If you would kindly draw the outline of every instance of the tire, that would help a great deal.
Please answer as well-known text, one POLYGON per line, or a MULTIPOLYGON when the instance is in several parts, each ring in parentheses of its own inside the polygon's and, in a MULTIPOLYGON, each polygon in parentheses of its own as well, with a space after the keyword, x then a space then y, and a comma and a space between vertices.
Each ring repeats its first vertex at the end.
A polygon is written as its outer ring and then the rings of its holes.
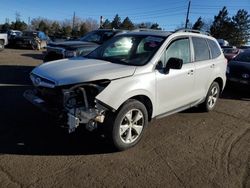
POLYGON ((213 110, 215 107, 220 94, 220 88, 218 83, 217 82, 213 82, 210 87, 206 96, 206 98, 204 102, 202 103, 200 107, 201 107, 202 111, 208 112, 213 110))
POLYGON ((116 149, 120 151, 128 149, 136 145, 140 140, 142 136, 144 131, 148 124, 148 113, 146 107, 140 102, 136 100, 132 99, 130 99, 124 104, 116 114, 109 114, 107 118, 108 120, 106 125, 108 129, 107 131, 107 135, 110 139, 112 143, 115 148, 116 149))
POLYGON ((0 51, 4 50, 4 41, 2 40, 0 40, 0 51))

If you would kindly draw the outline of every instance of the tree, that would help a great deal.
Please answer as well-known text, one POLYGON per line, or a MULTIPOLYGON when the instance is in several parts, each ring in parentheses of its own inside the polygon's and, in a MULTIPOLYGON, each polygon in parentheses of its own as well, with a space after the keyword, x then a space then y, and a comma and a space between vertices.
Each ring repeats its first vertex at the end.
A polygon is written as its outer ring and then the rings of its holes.
POLYGON ((233 36, 232 33, 235 32, 235 28, 233 22, 232 22, 230 17, 228 16, 228 12, 226 7, 223 7, 223 9, 219 11, 218 15, 214 17, 214 20, 212 25, 211 26, 210 31, 213 36, 218 39, 224 39, 229 41, 229 42, 231 41, 233 36))
POLYGON ((200 16, 194 24, 192 28, 192 29, 197 30, 202 30, 203 26, 204 26, 204 22, 203 22, 201 17, 200 16))
POLYGON ((126 17, 123 21, 120 26, 121 29, 125 29, 130 30, 134 29, 134 25, 130 19, 128 18, 130 17, 126 17))
POLYGON ((17 22, 12 22, 10 27, 11 29, 23 31, 27 29, 27 24, 23 21, 15 21, 17 22))
POLYGON ((62 35, 68 37, 70 37, 72 32, 72 30, 71 26, 66 26, 62 27, 62 35))
POLYGON ((147 28, 146 24, 144 23, 142 23, 137 26, 142 29, 147 28))
POLYGON ((5 31, 7 31, 11 29, 11 25, 8 23, 6 23, 2 25, 1 26, 0 30, 5 31))
POLYGON ((119 29, 121 24, 121 19, 117 13, 116 15, 111 23, 111 27, 115 29, 119 29))
POLYGON ((112 28, 111 23, 107 18, 103 23, 102 28, 105 29, 111 29, 112 28))
POLYGON ((84 23, 83 22, 80 26, 80 30, 79 35, 81 36, 85 35, 88 31, 87 25, 84 23))
POLYGON ((49 33, 50 27, 47 23, 44 23, 46 22, 42 20, 39 24, 38 26, 38 30, 41 31, 45 32, 47 35, 49 33))
POLYGON ((239 46, 242 45, 246 44, 248 42, 250 35, 250 16, 246 10, 242 9, 240 9, 232 19, 233 23, 235 27, 235 33, 233 34, 234 36, 232 40, 233 45, 239 46))
POLYGON ((98 29, 99 25, 99 22, 98 24, 97 20, 90 18, 88 18, 82 21, 86 24, 86 29, 87 27, 88 32, 93 30, 98 29))
POLYGON ((150 29, 158 30, 162 30, 162 28, 160 28, 158 23, 155 23, 151 25, 150 29))
POLYGON ((55 21, 54 21, 51 26, 50 29, 49 35, 53 36, 58 35, 60 35, 61 31, 61 27, 59 23, 55 21))

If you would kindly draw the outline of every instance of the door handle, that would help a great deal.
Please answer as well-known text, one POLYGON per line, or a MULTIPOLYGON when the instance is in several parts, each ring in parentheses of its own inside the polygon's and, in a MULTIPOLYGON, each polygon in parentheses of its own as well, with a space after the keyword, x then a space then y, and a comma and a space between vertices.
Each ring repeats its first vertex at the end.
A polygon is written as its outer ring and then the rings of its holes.
POLYGON ((193 75, 194 74, 194 70, 192 69, 188 71, 188 75, 193 75))
POLYGON ((213 64, 209 66, 211 67, 209 68, 214 68, 215 66, 215 64, 213 64))

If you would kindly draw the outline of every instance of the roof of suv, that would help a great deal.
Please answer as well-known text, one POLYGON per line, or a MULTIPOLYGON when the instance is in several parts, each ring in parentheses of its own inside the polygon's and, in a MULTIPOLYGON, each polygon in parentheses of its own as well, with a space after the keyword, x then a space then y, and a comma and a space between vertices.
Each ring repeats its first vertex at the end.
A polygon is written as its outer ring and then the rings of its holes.
POLYGON ((171 32, 159 30, 150 30, 144 29, 146 30, 142 29, 137 29, 139 30, 132 30, 132 31, 127 33, 127 34, 142 35, 151 35, 158 36, 162 36, 166 37, 172 34, 171 32))
POLYGON ((189 34, 196 35, 194 34, 205 36, 212 36, 209 33, 196 30, 188 29, 180 29, 172 32, 168 31, 159 30, 147 29, 135 29, 137 30, 133 30, 130 32, 126 34, 141 35, 148 35, 161 36, 166 37, 172 34, 176 34, 177 33, 182 34, 186 33, 184 34, 189 34))

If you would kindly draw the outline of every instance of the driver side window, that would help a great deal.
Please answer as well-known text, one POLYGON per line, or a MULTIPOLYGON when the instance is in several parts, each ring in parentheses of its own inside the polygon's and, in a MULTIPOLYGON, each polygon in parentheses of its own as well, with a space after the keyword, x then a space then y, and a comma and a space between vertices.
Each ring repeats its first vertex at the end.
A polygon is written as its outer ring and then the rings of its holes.
POLYGON ((189 40, 188 38, 181 38, 183 39, 178 39, 172 42, 168 47, 165 53, 165 62, 167 63, 170 58, 178 58, 183 60, 183 64, 190 63, 191 61, 190 49, 189 40))

